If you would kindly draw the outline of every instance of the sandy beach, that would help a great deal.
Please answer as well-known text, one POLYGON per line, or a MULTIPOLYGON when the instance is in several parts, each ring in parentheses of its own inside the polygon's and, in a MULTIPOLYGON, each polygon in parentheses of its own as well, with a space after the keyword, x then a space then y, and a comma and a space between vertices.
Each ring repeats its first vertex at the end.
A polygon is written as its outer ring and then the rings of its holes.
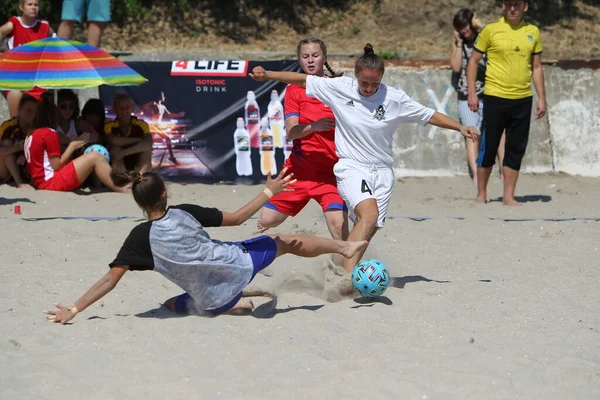
MULTIPOLYGON (((68 307, 106 272, 127 234, 144 217, 130 196, 111 193, 55 193, 0 186, 0 338, 0 399, 366 399, 600 399, 600 221, 600 180, 562 175, 523 175, 516 190, 524 206, 512 209, 501 205, 502 183, 495 177, 490 184, 490 204, 474 205, 475 189, 467 177, 439 178, 404 178, 397 182, 385 229, 376 235, 366 256, 385 262, 393 277, 392 285, 378 302, 349 298, 333 302, 327 292, 336 279, 325 257, 307 260, 288 255, 278 259, 250 287, 275 294, 275 300, 255 298, 258 307, 252 316, 177 317, 159 304, 182 291, 156 272, 128 272, 115 290, 76 317, 69 325, 61 326, 47 322, 42 311, 57 302, 68 307), (60 219, 64 217, 128 217, 120 220, 60 219), (14 206, 20 205, 22 215, 14 215, 14 206)), ((169 184, 170 204, 193 203, 234 211, 259 192, 263 186, 169 184)), ((329 237, 320 208, 314 202, 298 216, 285 222, 276 232, 313 234, 329 237)), ((213 239, 240 240, 257 235, 253 218, 240 228, 208 228, 213 239)))

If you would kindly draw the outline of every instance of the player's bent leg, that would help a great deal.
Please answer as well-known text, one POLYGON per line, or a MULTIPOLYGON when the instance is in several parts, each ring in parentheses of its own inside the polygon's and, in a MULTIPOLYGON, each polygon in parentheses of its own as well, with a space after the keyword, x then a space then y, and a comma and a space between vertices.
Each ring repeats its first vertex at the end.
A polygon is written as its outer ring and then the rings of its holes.
POLYGON ((284 235, 274 234, 269 236, 275 241, 277 248, 277 253, 276 257, 286 254, 293 254, 298 256, 307 258, 316 257, 325 254, 339 254, 347 258, 352 257, 358 252, 364 251, 368 245, 367 240, 357 241, 343 241, 325 238, 309 235, 284 235))
MULTIPOLYGON (((349 233, 348 219, 348 215, 346 211, 340 210, 325 210, 324 213, 325 220, 330 233, 333 239, 340 240, 347 240, 349 233)), ((332 255, 333 264, 340 266, 343 266, 344 261, 344 257, 336 254, 332 255)))
MULTIPOLYGON (((348 237, 348 241, 369 240, 374 234, 379 216, 379 212, 376 199, 371 198, 361 201, 355 208, 354 212, 356 215, 357 221, 348 237)), ((350 274, 364 253, 365 247, 362 252, 357 253, 352 257, 346 258, 344 261, 344 271, 350 274)))
POLYGON ((349 234, 348 217, 348 213, 342 210, 328 210, 324 211, 324 215, 327 226, 333 239, 340 240, 347 240, 349 234))
POLYGON ((193 305, 194 301, 189 294, 185 293, 173 297, 165 301, 163 304, 166 308, 175 313, 183 315, 187 315, 191 314, 191 310, 193 310, 193 305))
POLYGON ((233 307, 226 311, 221 314, 226 315, 244 315, 248 314, 252 312, 254 308, 254 304, 251 300, 241 299, 240 299, 233 307))
POLYGON ((74 165, 77 176, 80 182, 84 182, 89 177, 92 172, 95 172, 99 180, 105 185, 115 192, 128 192, 129 188, 120 188, 115 186, 110 176, 111 172, 111 168, 105 158, 98 152, 93 151, 79 157, 72 161, 74 165))
POLYGON ((260 233, 264 232, 270 228, 279 226, 282 223, 287 219, 288 215, 278 211, 272 208, 267 207, 263 207, 261 210, 258 222, 257 223, 257 228, 260 233))

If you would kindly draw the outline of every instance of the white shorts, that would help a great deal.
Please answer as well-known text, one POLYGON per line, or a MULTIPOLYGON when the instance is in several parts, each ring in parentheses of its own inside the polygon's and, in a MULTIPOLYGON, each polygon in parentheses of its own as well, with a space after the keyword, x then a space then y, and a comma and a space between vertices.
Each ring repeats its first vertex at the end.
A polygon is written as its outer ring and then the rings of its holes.
POLYGON ((481 133, 483 121, 483 101, 479 100, 479 107, 477 112, 471 111, 466 100, 458 100, 459 120, 462 125, 467 126, 473 126, 477 128, 481 133))
POLYGON ((353 222, 356 222, 356 215, 354 212, 355 207, 361 202, 367 199, 376 199, 379 213, 379 215, 376 226, 381 229, 384 225, 388 207, 392 195, 395 179, 393 169, 388 166, 382 165, 367 165, 352 160, 340 159, 334 167, 334 172, 336 176, 338 190, 340 195, 344 200, 348 208, 348 215, 353 222))

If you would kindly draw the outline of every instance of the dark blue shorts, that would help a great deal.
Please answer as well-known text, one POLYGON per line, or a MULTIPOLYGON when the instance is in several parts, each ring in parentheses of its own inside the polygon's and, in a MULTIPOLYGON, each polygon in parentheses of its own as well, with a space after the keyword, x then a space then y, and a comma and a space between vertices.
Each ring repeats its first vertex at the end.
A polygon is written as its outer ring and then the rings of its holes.
MULTIPOLYGON (((253 280, 257 273, 268 267, 273 262, 277 255, 277 245, 274 239, 265 235, 236 243, 240 244, 251 257, 253 264, 253 273, 250 281, 253 280)), ((177 313, 183 314, 187 314, 189 309, 188 302, 193 301, 190 295, 185 293, 177 297, 175 304, 175 309, 177 313)), ((235 306, 242 296, 241 291, 235 298, 225 305, 216 309, 210 310, 209 313, 216 315, 223 313, 235 306)))

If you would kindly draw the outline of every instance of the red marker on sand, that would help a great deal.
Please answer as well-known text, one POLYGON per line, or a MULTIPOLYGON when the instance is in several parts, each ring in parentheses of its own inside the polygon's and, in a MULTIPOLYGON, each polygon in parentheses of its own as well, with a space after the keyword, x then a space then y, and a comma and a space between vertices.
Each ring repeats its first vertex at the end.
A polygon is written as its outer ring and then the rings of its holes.
POLYGON ((20 205, 16 205, 14 208, 14 214, 21 214, 21 209, 20 205))

